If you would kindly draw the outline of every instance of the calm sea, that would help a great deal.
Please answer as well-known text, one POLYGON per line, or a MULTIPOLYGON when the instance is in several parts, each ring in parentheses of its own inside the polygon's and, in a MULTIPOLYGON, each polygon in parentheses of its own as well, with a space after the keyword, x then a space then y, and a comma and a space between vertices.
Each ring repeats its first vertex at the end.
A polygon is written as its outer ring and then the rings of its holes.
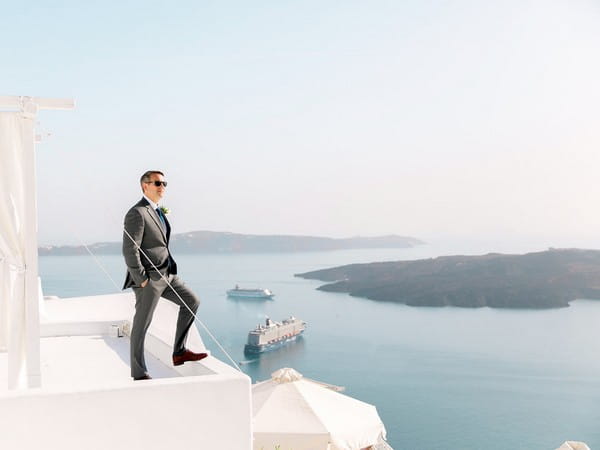
MULTIPOLYGON (((307 377, 346 387, 346 394, 375 405, 387 428, 389 442, 396 449, 426 450, 459 449, 465 450, 554 449, 566 440, 583 440, 593 448, 600 448, 600 301, 577 300, 568 308, 544 311, 446 308, 420 308, 383 303, 315 290, 322 283, 295 278, 294 274, 348 263, 416 259, 447 254, 479 254, 479 249, 429 245, 411 249, 387 249, 281 254, 225 255, 176 255, 181 275, 202 299, 200 314, 203 321, 237 362, 243 361, 242 369, 256 382, 268 379, 272 372, 282 367, 293 367, 307 377), (267 316, 279 320, 293 314, 309 323, 304 337, 279 350, 249 360, 242 354, 247 332, 267 316), (229 300, 224 292, 236 284, 245 287, 267 287, 277 295, 273 301, 229 300)), ((44 294, 63 297, 109 293, 117 291, 109 278, 89 256, 39 258, 44 294)), ((98 259, 120 287, 124 276, 124 265, 120 256, 103 256, 98 259)), ((203 335, 206 344, 218 358, 226 360, 207 336, 203 335)))

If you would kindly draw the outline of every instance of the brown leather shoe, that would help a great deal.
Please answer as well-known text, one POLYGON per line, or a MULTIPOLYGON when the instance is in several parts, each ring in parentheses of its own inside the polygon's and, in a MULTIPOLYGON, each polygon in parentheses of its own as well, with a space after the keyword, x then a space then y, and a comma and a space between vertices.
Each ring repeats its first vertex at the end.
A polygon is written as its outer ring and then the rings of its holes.
POLYGON ((134 381, 143 380, 149 380, 153 378, 150 375, 146 374, 142 375, 144 376, 138 377, 133 377, 134 381))
POLYGON ((198 361, 204 359, 209 355, 206 353, 196 353, 189 350, 185 348, 185 351, 178 355, 173 355, 173 362, 174 366, 178 366, 183 364, 189 361, 198 361))

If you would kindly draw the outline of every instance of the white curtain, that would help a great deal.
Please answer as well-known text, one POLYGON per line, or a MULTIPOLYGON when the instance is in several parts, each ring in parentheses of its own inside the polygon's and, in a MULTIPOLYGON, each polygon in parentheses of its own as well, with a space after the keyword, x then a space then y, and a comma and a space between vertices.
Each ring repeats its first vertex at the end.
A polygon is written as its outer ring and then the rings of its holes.
POLYGON ((25 172, 25 152, 32 143, 28 142, 31 137, 32 118, 16 112, 0 112, 0 351, 8 352, 9 361, 9 387, 14 387, 23 376, 26 363, 26 302, 25 298, 26 234, 25 230, 26 220, 26 181, 30 178, 25 172))

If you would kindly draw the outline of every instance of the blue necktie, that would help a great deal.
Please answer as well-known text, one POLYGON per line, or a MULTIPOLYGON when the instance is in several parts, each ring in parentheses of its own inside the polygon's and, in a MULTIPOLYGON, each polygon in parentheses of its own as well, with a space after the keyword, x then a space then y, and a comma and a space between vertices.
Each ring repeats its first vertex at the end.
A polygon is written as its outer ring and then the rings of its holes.
POLYGON ((160 208, 156 208, 156 211, 159 217, 162 224, 163 230, 164 231, 166 232, 166 223, 165 218, 160 208))

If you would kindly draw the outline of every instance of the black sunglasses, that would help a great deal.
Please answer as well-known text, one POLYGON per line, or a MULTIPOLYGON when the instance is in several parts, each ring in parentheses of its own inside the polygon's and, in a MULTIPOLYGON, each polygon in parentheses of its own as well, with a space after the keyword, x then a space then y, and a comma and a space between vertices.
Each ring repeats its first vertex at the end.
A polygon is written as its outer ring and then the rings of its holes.
POLYGON ((167 187, 167 182, 165 181, 148 181, 147 184, 154 184, 154 186, 159 187, 162 185, 162 186, 167 187))

